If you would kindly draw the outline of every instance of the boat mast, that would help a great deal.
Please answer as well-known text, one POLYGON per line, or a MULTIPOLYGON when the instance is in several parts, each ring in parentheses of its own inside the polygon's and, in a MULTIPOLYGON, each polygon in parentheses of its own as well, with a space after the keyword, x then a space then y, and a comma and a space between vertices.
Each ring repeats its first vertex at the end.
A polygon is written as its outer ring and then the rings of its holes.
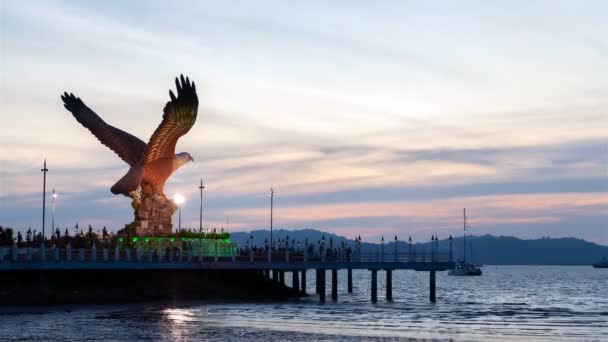
POLYGON ((463 208, 463 231, 464 231, 463 236, 463 240, 464 258, 464 262, 466 265, 466 208, 463 208))

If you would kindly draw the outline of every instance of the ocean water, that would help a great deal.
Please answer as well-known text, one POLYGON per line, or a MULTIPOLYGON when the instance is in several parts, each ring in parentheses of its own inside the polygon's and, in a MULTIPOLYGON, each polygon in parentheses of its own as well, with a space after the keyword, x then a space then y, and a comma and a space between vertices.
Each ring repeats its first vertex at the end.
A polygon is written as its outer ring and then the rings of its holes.
MULTIPOLYGON (((370 303, 370 271, 353 271, 354 293, 349 295, 346 290, 346 272, 339 272, 338 301, 333 303, 329 294, 331 275, 327 274, 327 303, 320 304, 317 297, 278 303, 173 302, 162 302, 113 305, 0 308, 0 341, 110 341, 193 341, 197 340, 218 341, 230 340, 267 341, 418 340, 490 341, 495 340, 608 341, 608 269, 594 269, 589 266, 486 266, 482 277, 452 277, 443 272, 437 274, 437 304, 431 304, 428 299, 429 272, 393 271, 393 302, 384 301, 384 272, 378 272, 379 303, 370 303)), ((314 293, 314 270, 307 273, 308 293, 314 293)), ((287 284, 292 274, 286 273, 287 284)))

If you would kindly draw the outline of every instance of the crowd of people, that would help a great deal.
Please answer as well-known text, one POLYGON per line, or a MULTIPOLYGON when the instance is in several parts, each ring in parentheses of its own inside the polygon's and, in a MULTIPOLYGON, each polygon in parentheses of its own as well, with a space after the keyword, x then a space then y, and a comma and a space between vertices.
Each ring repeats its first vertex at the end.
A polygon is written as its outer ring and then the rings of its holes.
MULTIPOLYGON (((18 230, 16 236, 12 228, 0 226, 0 246, 13 246, 15 243, 19 248, 26 247, 39 248, 44 243, 46 247, 52 247, 65 248, 68 244, 73 248, 91 248, 94 244, 97 247, 105 247, 114 248, 119 241, 119 237, 113 232, 109 232, 105 226, 96 230, 90 224, 86 230, 80 229, 77 223, 72 231, 66 227, 63 233, 57 227, 53 232, 49 238, 48 233, 44 240, 42 231, 30 228, 24 233, 18 230)), ((224 231, 224 229, 209 228, 200 230, 184 229, 175 232, 171 237, 182 238, 213 239, 225 240, 230 238, 230 234, 224 231)), ((131 241, 127 237, 126 241, 131 241)))
POLYGON ((307 241, 301 242, 294 239, 290 240, 288 235, 286 238, 279 239, 271 245, 266 238, 263 246, 259 246, 253 243, 253 235, 245 244, 240 246, 238 253, 241 256, 248 256, 251 250, 256 258, 267 256, 271 248, 273 255, 277 254, 279 258, 283 258, 287 250, 291 256, 303 256, 305 251, 309 257, 320 257, 324 254, 326 260, 337 260, 342 255, 349 261, 352 254, 352 247, 348 244, 342 241, 339 246, 334 246, 332 238, 326 246, 326 244, 324 236, 313 244, 307 241))

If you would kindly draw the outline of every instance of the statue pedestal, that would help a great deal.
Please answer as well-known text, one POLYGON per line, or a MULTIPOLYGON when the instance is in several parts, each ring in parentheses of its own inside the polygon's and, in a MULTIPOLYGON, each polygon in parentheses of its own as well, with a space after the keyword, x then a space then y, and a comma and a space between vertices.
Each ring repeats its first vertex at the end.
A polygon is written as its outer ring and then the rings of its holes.
POLYGON ((132 206, 134 210, 134 220, 126 229, 132 234, 140 236, 145 236, 149 235, 156 236, 167 236, 171 234, 172 230, 172 214, 176 211, 177 207, 175 203, 162 194, 138 194, 133 197, 132 206))

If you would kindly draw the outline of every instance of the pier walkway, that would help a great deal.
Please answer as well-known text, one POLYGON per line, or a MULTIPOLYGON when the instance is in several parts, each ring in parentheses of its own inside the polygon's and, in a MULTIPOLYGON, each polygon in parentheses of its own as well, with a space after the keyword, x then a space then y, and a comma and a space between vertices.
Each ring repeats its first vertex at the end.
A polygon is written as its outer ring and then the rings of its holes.
POLYGON ((438 248, 426 254, 422 253, 415 254, 411 250, 406 253, 399 252, 395 247, 393 251, 385 251, 383 247, 374 253, 361 253, 359 249, 342 251, 338 249, 331 253, 310 253, 305 250, 284 249, 283 251, 261 251, 250 248, 238 249, 235 244, 226 254, 205 255, 193 249, 170 248, 145 251, 141 249, 133 250, 116 247, 112 249, 104 248, 54 248, 10 247, 0 248, 0 272, 47 270, 218 270, 257 270, 268 279, 285 284, 285 272, 291 273, 293 289, 306 295, 306 270, 316 270, 316 291, 321 302, 325 302, 326 290, 326 272, 331 271, 331 300, 337 300, 338 271, 347 271, 348 292, 352 292, 352 269, 370 270, 371 276, 371 302, 377 302, 377 283, 378 271, 384 271, 386 278, 386 300, 392 301, 392 272, 396 270, 412 270, 429 272, 429 300, 436 302, 436 272, 446 270, 455 267, 450 254, 438 254, 438 248))

